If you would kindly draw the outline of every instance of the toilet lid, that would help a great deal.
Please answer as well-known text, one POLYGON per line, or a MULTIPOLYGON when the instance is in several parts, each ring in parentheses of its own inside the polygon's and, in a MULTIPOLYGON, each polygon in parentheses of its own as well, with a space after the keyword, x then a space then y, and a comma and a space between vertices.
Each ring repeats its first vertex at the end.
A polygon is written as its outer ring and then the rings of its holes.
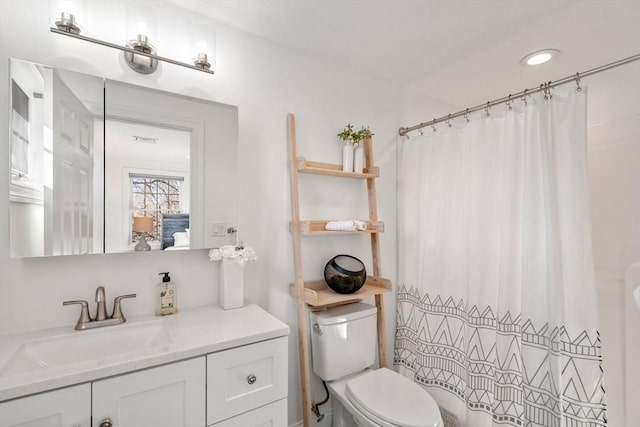
POLYGON ((441 418, 439 409, 432 397, 417 384, 397 373, 385 368, 380 368, 347 382, 345 393, 347 397, 356 408, 362 412, 373 416, 393 425, 408 427, 436 427, 441 418))

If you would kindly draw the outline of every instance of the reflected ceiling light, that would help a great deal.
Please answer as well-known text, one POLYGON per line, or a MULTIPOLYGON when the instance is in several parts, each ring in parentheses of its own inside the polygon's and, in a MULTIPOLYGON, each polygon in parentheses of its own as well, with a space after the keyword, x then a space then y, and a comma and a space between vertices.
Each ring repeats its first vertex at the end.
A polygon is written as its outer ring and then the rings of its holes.
POLYGON ((55 22, 55 27, 51 27, 50 31, 57 34, 63 35, 112 48, 120 50, 124 52, 127 63, 134 71, 145 74, 152 73, 157 67, 157 61, 161 61, 203 72, 210 74, 214 74, 207 57, 207 54, 199 50, 203 47, 198 45, 198 50, 197 57, 194 61, 193 65, 157 55, 156 50, 149 42, 148 38, 145 34, 144 29, 140 27, 136 40, 131 40, 124 46, 86 36, 80 34, 81 30, 73 14, 66 12, 61 12, 60 16, 55 22), (140 61, 141 57, 147 58, 147 61, 140 61))
POLYGON ((148 137, 133 135, 133 139, 135 142, 139 142, 144 143, 154 144, 158 143, 158 138, 148 137))
POLYGON ((560 51, 556 49, 544 49, 529 54, 524 57, 520 60, 520 63, 525 66, 532 66, 539 65, 545 63, 549 61, 560 54, 560 51))

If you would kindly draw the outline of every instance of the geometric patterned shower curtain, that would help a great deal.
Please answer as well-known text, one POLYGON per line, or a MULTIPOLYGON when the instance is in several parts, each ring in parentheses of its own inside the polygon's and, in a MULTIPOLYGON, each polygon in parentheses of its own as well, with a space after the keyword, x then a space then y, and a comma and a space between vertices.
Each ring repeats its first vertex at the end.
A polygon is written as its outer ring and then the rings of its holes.
POLYGON ((586 91, 572 88, 564 93, 554 92, 551 98, 538 93, 517 105, 471 118, 470 122, 445 126, 399 143, 399 284, 394 362, 400 372, 425 388, 444 411, 454 416, 462 427, 508 426, 589 427, 606 426, 606 414, 591 244, 586 155, 586 91))

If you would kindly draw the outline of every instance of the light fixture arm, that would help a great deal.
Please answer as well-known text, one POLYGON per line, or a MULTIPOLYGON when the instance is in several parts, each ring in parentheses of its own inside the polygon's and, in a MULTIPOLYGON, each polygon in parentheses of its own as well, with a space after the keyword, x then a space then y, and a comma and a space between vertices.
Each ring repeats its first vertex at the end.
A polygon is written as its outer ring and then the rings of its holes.
POLYGON ((93 38, 57 29, 51 26, 50 31, 54 33, 78 39, 100 45, 116 49, 133 54, 143 56, 176 65, 210 74, 214 74, 214 70, 198 67, 193 65, 154 54, 142 52, 126 46, 123 46, 93 38))

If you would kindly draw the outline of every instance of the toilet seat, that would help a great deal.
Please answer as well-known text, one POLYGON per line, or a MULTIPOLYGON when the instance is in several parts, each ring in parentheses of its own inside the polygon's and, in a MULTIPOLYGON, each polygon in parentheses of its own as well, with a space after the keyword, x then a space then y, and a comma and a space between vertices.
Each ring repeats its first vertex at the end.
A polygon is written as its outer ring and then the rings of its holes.
POLYGON ((350 403, 360 412, 375 423, 384 427, 442 427, 442 419, 437 405, 431 396, 417 384, 397 373, 386 368, 381 368, 366 373, 348 381, 345 387, 345 394, 350 403))

